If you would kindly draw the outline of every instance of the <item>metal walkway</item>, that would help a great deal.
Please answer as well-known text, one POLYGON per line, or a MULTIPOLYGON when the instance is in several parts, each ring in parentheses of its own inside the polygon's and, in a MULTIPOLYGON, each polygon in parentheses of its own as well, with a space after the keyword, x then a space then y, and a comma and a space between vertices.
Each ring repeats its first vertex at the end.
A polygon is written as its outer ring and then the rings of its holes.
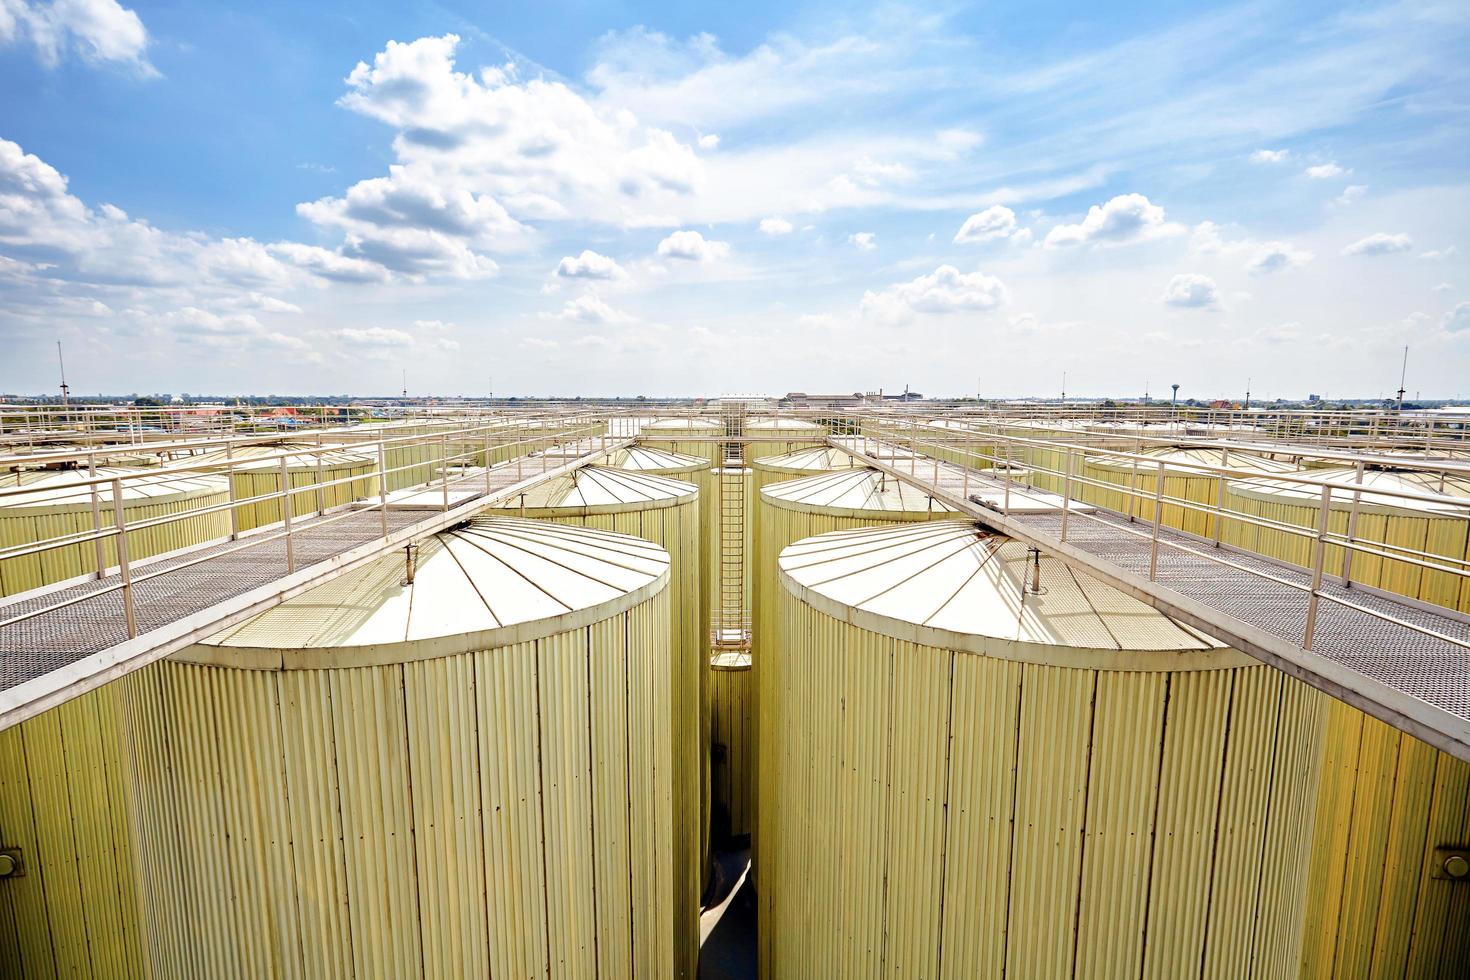
POLYGON ((1312 649, 1303 647, 1313 575, 1311 571, 1231 549, 1215 549, 1209 541, 1167 528, 1160 528, 1155 575, 1149 578, 1154 557, 1151 523, 1130 522, 1125 515, 1073 502, 1063 542, 1062 497, 1052 494, 1053 506, 1000 511, 1005 482, 985 472, 922 456, 915 462, 897 447, 855 439, 833 438, 828 441, 875 467, 922 488, 947 505, 1003 533, 1025 541, 1173 616, 1461 759, 1470 760, 1470 651, 1454 642, 1470 643, 1470 624, 1464 617, 1360 586, 1348 587, 1326 579, 1321 582, 1312 649))
POLYGON ((453 525, 531 485, 591 463, 632 441, 588 439, 485 468, 466 470, 434 483, 389 494, 386 513, 375 499, 349 506, 360 509, 344 516, 340 510, 290 521, 295 571, 288 570, 286 538, 277 524, 255 535, 194 548, 136 567, 150 575, 132 585, 137 635, 129 638, 117 573, 53 590, 0 600, 0 623, 43 610, 32 617, 0 627, 0 729, 13 725, 212 634, 415 539, 453 525), (72 599, 80 600, 61 608, 50 608, 72 599))

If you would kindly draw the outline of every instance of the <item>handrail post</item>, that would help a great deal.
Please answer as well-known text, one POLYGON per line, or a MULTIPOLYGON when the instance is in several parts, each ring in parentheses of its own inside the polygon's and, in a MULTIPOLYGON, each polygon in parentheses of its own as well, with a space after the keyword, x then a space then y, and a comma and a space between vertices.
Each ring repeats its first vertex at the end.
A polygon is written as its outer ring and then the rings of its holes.
POLYGON ((292 504, 290 490, 290 481, 287 457, 283 455, 279 461, 279 481, 282 498, 281 503, 285 536, 286 563, 288 573, 295 571, 294 545, 291 516, 292 504))
MULTIPOLYGON (((1213 520, 1213 543, 1216 548, 1221 547, 1224 508, 1226 491, 1224 474, 1220 473, 1217 478, 1217 497, 1216 510, 1213 520)), ((1221 469, 1229 468, 1229 448, 1225 446, 1222 450, 1221 459, 1221 469)))
POLYGON ((114 478, 111 482, 113 505, 113 513, 116 547, 126 628, 129 639, 136 638, 137 632, 132 581, 129 561, 124 512, 121 478, 114 478))
POLYGON ((1066 454, 1066 464, 1064 472, 1063 493, 1064 498, 1060 532, 1060 541, 1066 542, 1070 515, 1071 483, 1074 455, 1073 451, 1069 448, 1066 454))
POLYGON ((1315 629, 1324 567, 1327 531, 1330 509, 1331 485, 1322 486, 1314 559, 1312 586, 1309 598, 1302 647, 1312 651, 1315 637, 1315 629))
POLYGON ((239 518, 236 492, 233 478, 234 468, 231 443, 227 443, 225 448, 226 458, 226 468, 227 490, 229 506, 230 532, 230 540, 234 541, 239 539, 239 518))
POLYGON ((377 444, 378 452, 379 502, 382 535, 386 538, 389 534, 388 509, 387 498, 388 494, 387 489, 386 455, 384 443, 380 437, 377 444))
MULTIPOLYGON (((94 554, 96 566, 96 578, 100 580, 105 576, 106 563, 104 543, 101 534, 102 529, 101 516, 100 497, 97 484, 94 482, 90 484, 90 504, 93 521, 94 543, 94 554)), ((95 481, 97 474, 95 456, 95 452, 88 452, 88 459, 89 477, 95 481)))
POLYGON ((1161 459, 1158 464, 1156 482, 1154 516, 1152 525, 1149 576, 1150 581, 1155 581, 1157 577, 1157 567, 1160 529, 1162 521, 1162 503, 1166 463, 1161 459))
POLYGON ((487 428, 486 434, 484 438, 485 453, 484 458, 485 493, 488 495, 492 492, 491 471, 491 462, 492 458, 491 443, 491 437, 487 428))
POLYGON ((324 516, 326 507, 325 492, 324 486, 325 478, 320 436, 317 437, 318 447, 315 457, 315 464, 317 511, 318 516, 324 516))
POLYGON ((447 439, 447 435, 441 433, 440 440, 441 445, 442 473, 442 508, 446 513, 449 508, 449 463, 447 439))
MULTIPOLYGON (((1354 551, 1353 544, 1355 537, 1361 498, 1361 490, 1354 490, 1347 526, 1347 543, 1344 548, 1344 556, 1341 576, 1344 587, 1351 588, 1351 568, 1354 551)), ((1354 482, 1359 485, 1363 484, 1365 473, 1364 463, 1360 460, 1355 466, 1354 482)))

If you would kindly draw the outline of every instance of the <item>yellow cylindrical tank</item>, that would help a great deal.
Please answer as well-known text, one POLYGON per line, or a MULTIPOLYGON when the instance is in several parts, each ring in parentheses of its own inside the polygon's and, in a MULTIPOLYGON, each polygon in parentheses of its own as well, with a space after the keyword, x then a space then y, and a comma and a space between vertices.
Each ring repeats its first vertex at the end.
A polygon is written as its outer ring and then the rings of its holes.
MULTIPOLYGON (((28 471, 15 475, 20 493, 0 495, 0 547, 12 547, 94 530, 93 494, 87 470, 28 471)), ((150 471, 99 466, 97 477, 125 477, 149 474, 122 484, 121 496, 125 522, 149 520, 229 503, 228 483, 220 476, 148 473, 150 471)), ((0 595, 12 595, 97 572, 96 546, 91 540, 0 561, 0 595)), ((226 509, 128 531, 128 561, 132 562, 229 536, 230 524, 226 509)), ((98 490, 96 525, 104 529, 114 526, 114 504, 111 484, 101 484, 98 490)), ((117 563, 116 543, 110 538, 103 541, 103 565, 113 566, 117 563)))
POLYGON ((692 976, 698 943, 692 917, 677 905, 674 826, 674 667, 669 642, 669 554, 656 544, 611 531, 508 517, 482 517, 340 577, 141 673, 129 690, 133 762, 145 824, 137 832, 146 957, 157 975, 227 977, 692 976))
MULTIPOLYGON (((217 450, 173 460, 172 465, 207 466, 229 474, 236 501, 277 493, 281 491, 281 454, 285 453, 286 484, 292 488, 302 488, 329 481, 347 480, 321 489, 292 494, 291 513, 294 518, 306 517, 378 496, 378 468, 376 455, 353 448, 328 446, 321 449, 301 443, 284 444, 256 444, 231 448, 229 452, 217 450)), ((241 532, 281 522, 283 510, 280 499, 268 499, 237 507, 238 528, 241 532)))
POLYGON ((744 432, 750 438, 762 440, 746 443, 745 458, 747 462, 769 456, 783 455, 801 448, 816 446, 825 442, 827 434, 825 427, 807 420, 788 417, 754 418, 744 422, 744 432))
POLYGON ((752 462, 751 467, 754 473, 754 488, 757 492, 769 484, 825 472, 865 468, 865 464, 857 460, 846 451, 832 447, 812 447, 778 455, 765 456, 752 462))
MULTIPOLYGON (((1213 508, 1228 503, 1229 478, 1201 472, 1193 466, 1207 466, 1260 473, 1264 475, 1296 472, 1299 467, 1287 460, 1278 460, 1239 450, 1210 447, 1149 447, 1136 455, 1148 457, 1148 461, 1088 455, 1076 471, 1081 478, 1118 486, 1117 490, 1078 481, 1071 483, 1074 497, 1151 523, 1155 512, 1154 500, 1160 463, 1164 466, 1164 496, 1213 508)), ((1215 517, 1177 504, 1164 503, 1160 509, 1162 525, 1206 537, 1214 536, 1215 517)), ((1222 537, 1225 522, 1221 522, 1222 537)))
POLYGON ((724 459, 723 444, 718 440, 725 435, 725 426, 720 422, 712 419, 694 418, 662 418, 642 423, 639 432, 639 441, 642 445, 688 455, 702 456, 715 466, 722 465, 724 459))
MULTIPOLYGON (((1398 554, 1423 553, 1451 567, 1470 569, 1470 506, 1470 478, 1407 470, 1364 469, 1354 538, 1372 546, 1405 549, 1398 554), (1413 500, 1372 492, 1374 488, 1434 495, 1439 500, 1413 500)), ((1452 573, 1420 568, 1402 560, 1354 552, 1349 570, 1351 581, 1449 608, 1470 611, 1470 580, 1452 573)), ((1320 517, 1321 491, 1316 486, 1266 480, 1238 481, 1227 485, 1227 509, 1315 532, 1320 517)), ((1222 539, 1226 544, 1309 568, 1314 563, 1314 543, 1309 536, 1228 520, 1222 539)), ((1328 532, 1345 537, 1353 511, 1353 491, 1333 489, 1329 513, 1328 532)), ((1311 471, 1311 478, 1351 484, 1358 478, 1355 469, 1321 469, 1311 471)), ((1330 576, 1341 575, 1344 565, 1343 548, 1331 544, 1326 548, 1324 570, 1330 576)))
POLYGON ((1301 953, 1308 840, 1320 756, 1323 695, 1277 671, 1017 543, 958 520, 829 532, 791 544, 779 557, 783 645, 762 664, 758 694, 762 750, 759 917, 761 966, 766 976, 1103 977, 1292 976, 1301 953))
POLYGON ((642 471, 590 465, 541 483, 499 505, 502 511, 528 517, 634 535, 664 547, 671 559, 670 612, 672 635, 674 777, 675 865, 680 907, 693 917, 698 907, 708 843, 707 767, 705 705, 709 690, 701 579, 703 554, 698 489, 694 484, 642 471))

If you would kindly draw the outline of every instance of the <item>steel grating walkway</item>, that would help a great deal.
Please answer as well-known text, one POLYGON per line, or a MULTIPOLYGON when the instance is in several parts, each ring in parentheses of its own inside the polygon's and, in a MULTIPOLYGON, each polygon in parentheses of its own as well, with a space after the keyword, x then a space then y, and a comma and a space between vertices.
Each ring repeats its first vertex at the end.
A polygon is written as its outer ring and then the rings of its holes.
MULTIPOLYGON (((15 690, 78 667, 89 658, 102 660, 109 651, 126 650, 138 667, 156 657, 146 656, 152 636, 164 654, 183 645, 170 632, 189 622, 192 636, 208 626, 216 609, 222 628, 231 603, 296 577, 332 574, 323 564, 378 543, 389 547, 383 534, 384 516, 375 499, 354 504, 355 512, 336 511, 291 520, 295 573, 287 569, 286 540, 278 523, 253 544, 251 534, 134 565, 133 591, 137 639, 128 638, 118 573, 35 595, 0 600, 0 622, 46 608, 50 610, 0 629, 0 728, 36 713, 23 704, 29 694, 15 690), (58 609, 48 608, 71 599, 80 600, 58 609)), ((452 472, 448 480, 449 512, 442 507, 444 480, 388 494, 387 527, 391 537, 414 536, 416 526, 430 534, 450 513, 463 517, 527 486, 598 459, 609 445, 592 438, 484 468, 452 472)), ((69 696, 85 692, 103 681, 87 677, 69 696)), ((97 672, 115 676, 110 664, 99 662, 97 672)), ((47 706, 66 699, 47 690, 47 706)))
POLYGON ((905 457, 892 466, 894 446, 834 437, 830 442, 921 488, 997 530, 1021 537, 1171 614, 1463 759, 1470 759, 1470 650, 1411 628, 1403 623, 1470 643, 1470 625, 1464 618, 1361 587, 1350 588, 1324 575, 1312 651, 1302 648, 1312 572, 1233 549, 1215 549, 1209 541, 1168 528, 1160 528, 1156 580, 1149 581, 1152 522, 1132 522, 1124 515, 1086 505, 1087 514, 1072 510, 1063 544, 1061 497, 1050 493, 1056 508, 1021 510, 1004 516, 992 507, 1004 484, 982 471, 924 457, 914 465, 905 457), (1340 599, 1402 621, 1397 623, 1330 601, 1340 599), (992 505, 976 505, 970 496, 980 496, 992 505), (1298 586, 1269 581, 1264 574, 1298 586))

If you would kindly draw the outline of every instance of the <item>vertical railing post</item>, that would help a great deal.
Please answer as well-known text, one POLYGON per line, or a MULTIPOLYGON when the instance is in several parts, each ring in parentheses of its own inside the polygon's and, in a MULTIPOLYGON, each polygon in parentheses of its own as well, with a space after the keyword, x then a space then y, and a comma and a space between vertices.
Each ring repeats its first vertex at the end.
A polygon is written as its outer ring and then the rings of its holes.
POLYGON ((1063 494, 1064 498, 1060 532, 1060 540, 1066 542, 1070 516, 1071 482, 1073 468, 1074 452, 1069 448, 1066 453, 1063 486, 1063 494))
MULTIPOLYGON (((1344 548, 1344 552, 1341 577, 1344 587, 1351 587, 1351 569, 1354 552, 1353 544, 1355 540, 1356 530, 1360 508, 1361 490, 1354 490, 1347 525, 1347 543, 1344 548)), ((1360 485, 1364 482, 1365 470, 1365 464, 1360 459, 1355 467, 1354 480, 1355 484, 1360 485)))
POLYGON ((378 450, 378 467, 381 528, 382 535, 386 538, 389 534, 386 453, 384 443, 380 435, 377 446, 378 450))
MULTIPOLYGON (((1217 498, 1215 512, 1213 519, 1213 543, 1216 548, 1220 547, 1222 539, 1226 488, 1225 483, 1225 477, 1222 472, 1217 478, 1217 498)), ((1222 449, 1221 462, 1222 469, 1229 467, 1229 447, 1222 449)))
MULTIPOLYGON (((90 486, 90 504, 93 522, 94 542, 94 554, 96 569, 96 578, 100 580, 105 576, 106 565, 104 540, 101 535, 102 530, 100 496, 97 483, 93 482, 90 486)), ((88 456, 89 478, 95 481, 97 476, 95 453, 89 451, 88 456)))
POLYGON ((232 457, 232 444, 227 441, 225 450, 226 454, 226 471, 230 526, 230 541, 238 540, 239 534, 239 518, 236 491, 233 475, 234 471, 234 463, 232 457))
POLYGON ((315 468, 317 512, 318 516, 323 516, 326 510, 325 483, 324 467, 320 436, 317 436, 317 449, 315 453, 315 468))
POLYGON ((491 462, 492 458, 491 437, 487 429, 484 441, 485 450, 484 463, 485 494, 490 494, 492 485, 491 476, 491 462))
POLYGON ((128 551, 121 480, 115 477, 111 482, 115 539, 115 547, 121 583, 122 598, 127 634, 130 639, 137 637, 137 631, 133 590, 128 551))
POLYGON ((1162 503, 1165 475, 1165 462, 1161 459, 1158 464, 1154 500, 1154 513, 1151 537, 1149 579, 1153 582, 1157 577, 1157 568, 1160 530, 1162 521, 1162 503))
POLYGON ((442 472, 442 510, 446 512, 449 508, 449 461, 447 435, 441 434, 440 440, 441 446, 442 472))
POLYGON ((1302 646, 1307 650, 1312 650, 1315 638, 1315 628, 1324 568, 1327 532, 1330 509, 1331 486, 1325 485, 1322 488, 1317 530, 1313 569, 1312 585, 1308 603, 1302 646))
POLYGON ((287 457, 283 455, 279 461, 279 481, 281 497, 281 505, 285 535, 286 564, 288 573, 295 571, 294 543, 292 524, 292 503, 290 491, 290 477, 287 457))

